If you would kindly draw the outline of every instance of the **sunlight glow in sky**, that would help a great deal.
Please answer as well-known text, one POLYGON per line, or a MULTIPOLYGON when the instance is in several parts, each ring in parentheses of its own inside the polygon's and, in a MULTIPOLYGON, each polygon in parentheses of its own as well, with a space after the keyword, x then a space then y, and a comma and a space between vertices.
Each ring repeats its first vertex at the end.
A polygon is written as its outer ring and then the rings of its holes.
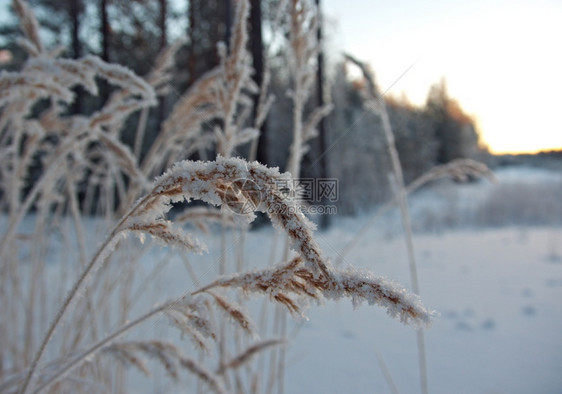
POLYGON ((424 103, 430 86, 442 77, 446 78, 450 95, 458 100, 465 111, 475 117, 484 142, 496 153, 515 152, 532 152, 545 149, 562 148, 562 123, 559 116, 562 111, 562 1, 457 1, 437 0, 421 2, 413 0, 384 1, 374 0, 324 0, 323 5, 326 18, 326 34, 330 44, 370 63, 382 90, 386 90, 413 64, 411 68, 388 92, 399 97, 403 92, 415 105, 424 103))

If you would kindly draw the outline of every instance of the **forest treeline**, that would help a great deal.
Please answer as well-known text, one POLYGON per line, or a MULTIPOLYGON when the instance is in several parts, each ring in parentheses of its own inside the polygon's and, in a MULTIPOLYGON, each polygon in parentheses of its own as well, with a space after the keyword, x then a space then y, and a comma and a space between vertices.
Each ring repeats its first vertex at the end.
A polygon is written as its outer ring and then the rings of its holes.
MULTIPOLYGON (((167 0, 98 0, 91 2, 80 0, 29 0, 39 19, 45 41, 53 47, 65 46, 65 57, 79 58, 89 53, 98 55, 102 60, 127 66, 141 76, 149 72, 159 52, 179 39, 183 39, 182 49, 176 55, 172 89, 159 95, 159 106, 152 108, 148 116, 146 136, 139 150, 141 156, 147 152, 162 123, 182 94, 200 77, 219 63, 218 42, 229 43, 235 0, 185 0, 174 2, 167 0)), ((334 178, 339 182, 338 204, 340 213, 353 213, 388 199, 392 192, 390 162, 378 117, 367 108, 367 100, 362 96, 365 81, 350 76, 349 65, 343 58, 328 63, 320 53, 316 60, 317 71, 316 88, 308 100, 309 112, 326 102, 334 106, 319 126, 321 138, 311 140, 309 150, 303 160, 301 177, 334 178)), ((475 122, 449 94, 445 79, 432 85, 424 106, 411 105, 407 99, 384 95, 407 184, 433 166, 459 158, 482 158, 487 152, 480 142, 475 122)), ((251 0, 249 43, 256 85, 261 86, 266 78, 274 101, 261 131, 257 152, 258 161, 284 170, 292 137, 291 75, 287 70, 286 50, 288 37, 286 24, 279 23, 278 0, 251 0)), ((0 60, 2 69, 18 69, 25 59, 25 54, 18 46, 19 29, 13 16, 0 29, 2 39, 0 60)), ((92 96, 78 89, 76 99, 68 110, 72 114, 89 114, 110 96, 110 87, 102 83, 100 96, 92 96)), ((124 130, 121 137, 133 150, 135 129, 140 114, 134 114, 128 123, 130 130, 124 130)), ((202 147, 193 154, 194 159, 213 159, 217 152, 202 147)), ((236 155, 249 158, 250 144, 236 151, 236 155)), ((210 123, 206 126, 211 133, 214 126, 210 123)), ((352 54, 360 57, 366 54, 352 54)))

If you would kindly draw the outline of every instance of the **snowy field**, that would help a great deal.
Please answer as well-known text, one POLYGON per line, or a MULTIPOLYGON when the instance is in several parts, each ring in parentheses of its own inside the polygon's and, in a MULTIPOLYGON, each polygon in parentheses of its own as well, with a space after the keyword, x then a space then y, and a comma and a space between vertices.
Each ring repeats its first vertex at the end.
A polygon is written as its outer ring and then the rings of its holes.
MULTIPOLYGON (((431 328, 425 331, 427 351, 430 393, 562 393, 562 387, 562 249, 562 228, 510 228, 476 231, 454 231, 439 235, 415 235, 421 293, 423 302, 440 313, 431 328)), ((382 310, 364 306, 354 311, 348 303, 342 302, 311 310, 310 321, 304 323, 291 349, 287 377, 287 392, 364 393, 386 393, 390 391, 377 360, 377 351, 382 356, 400 393, 419 393, 416 335, 412 329, 388 318, 382 310)), ((346 260, 405 284, 410 282, 403 239, 398 238, 389 239, 374 232, 367 235, 346 260)), ((338 249, 343 230, 335 229, 324 235, 324 241, 338 249)))
MULTIPOLYGON (((427 230, 417 232, 414 238, 422 302, 440 314, 425 334, 427 352, 429 392, 436 393, 562 393, 562 226, 504 225, 500 227, 479 229, 470 217, 481 216, 506 188, 514 193, 504 198, 500 205, 521 212, 541 203, 559 223, 562 218, 562 173, 528 168, 509 168, 497 172, 498 184, 492 185, 485 182, 464 185, 440 184, 416 194, 411 200, 415 227, 427 230), (536 191, 550 188, 545 196, 536 191), (527 202, 516 201, 524 194, 527 202), (457 223, 461 228, 445 229, 457 223), (442 229, 435 234, 427 229, 442 229)), ((287 392, 364 393, 391 393, 376 354, 381 356, 400 393, 419 393, 418 354, 414 330, 388 318, 382 310, 364 306, 354 311, 349 303, 342 302, 311 310, 310 321, 303 324, 291 349, 287 374, 287 392)), ((400 234, 398 217, 390 216, 370 229, 345 259, 348 263, 363 267, 409 286, 409 273, 404 241, 400 234)), ((334 257, 366 219, 345 219, 318 237, 325 251, 334 257)))
MULTIPOLYGON (((440 183, 413 196, 410 200, 416 233, 414 237, 422 302, 439 313, 431 328, 425 331, 430 393, 562 393, 562 225, 535 226, 510 224, 480 229, 471 218, 480 215, 504 188, 517 188, 523 193, 546 186, 555 188, 562 184, 562 175, 548 171, 528 169, 507 169, 496 172, 499 182, 496 186, 485 182, 459 185, 449 182, 440 183)), ((382 309, 364 305, 355 310, 348 300, 309 309, 308 320, 290 320, 291 343, 288 352, 285 387, 286 393, 392 393, 383 372, 377 354, 381 357, 400 393, 419 393, 418 355, 415 330, 388 317, 382 309)), ((364 268, 411 288, 405 247, 398 214, 393 212, 371 227, 342 262, 364 268)), ((316 233, 317 239, 326 254, 333 261, 373 213, 337 220, 328 231, 316 233)), ((270 254, 275 233, 268 225, 248 235, 246 260, 252 265, 270 254)), ((214 278, 217 269, 208 263, 219 259, 217 238, 209 240, 210 255, 193 258, 191 264, 204 266, 203 277, 214 278)), ((174 294, 186 290, 185 280, 178 278, 176 270, 172 275, 161 277, 158 291, 170 291, 174 294)), ((547 195, 536 199, 558 200, 559 196, 547 195)), ((536 205, 531 198, 527 205, 536 205)), ((513 203, 504 199, 504 206, 513 203)))
MULTIPOLYGON (((421 295, 424 304, 439 313, 430 329, 425 330, 430 393, 562 393, 562 224, 562 215, 550 225, 520 225, 517 221, 499 226, 479 227, 473 218, 483 214, 502 188, 518 188, 523 191, 516 196, 546 187, 554 193, 562 182, 562 175, 542 170, 508 170, 497 171, 498 186, 482 182, 460 185, 449 182, 439 183, 412 196, 410 202, 416 230, 414 238, 421 295)), ((419 393, 419 369, 415 330, 389 318, 382 309, 365 305, 354 310, 348 300, 312 308, 307 312, 308 320, 289 319, 289 344, 284 388, 286 393, 392 393, 383 371, 386 367, 399 393, 419 393)), ((368 229, 342 263, 361 267, 410 287, 410 280, 405 246, 397 213, 393 211, 368 229)), ((196 289, 176 252, 154 246, 136 268, 141 295, 135 300, 134 315, 142 313, 149 307, 142 297, 152 304, 196 289)), ((352 218, 336 218, 330 230, 315 234, 327 257, 334 261, 360 228, 374 213, 352 218)), ((263 265, 275 244, 275 231, 268 225, 247 234, 245 261, 251 266, 263 265)), ((214 232, 200 238, 209 245, 210 253, 202 256, 189 256, 189 261, 203 283, 217 277, 220 237, 214 232)), ((129 385, 132 392, 169 392, 182 390, 157 373, 147 380, 131 369, 129 385)), ((180 334, 162 318, 144 328, 175 342, 180 334)), ((560 195, 536 195, 549 210, 551 216, 560 215, 560 195)), ((56 276, 56 268, 51 264, 52 283, 68 281, 56 276)), ((50 260, 57 261, 56 247, 48 256, 50 260)), ((537 205, 527 196, 525 206, 537 205)), ((513 203, 504 198, 504 206, 513 203)), ((283 241, 277 239, 277 250, 283 241)), ((518 202, 514 209, 522 209, 518 202)))
MULTIPOLYGON (((562 393, 562 227, 512 227, 496 229, 476 230, 453 230, 438 234, 418 234, 414 236, 422 301, 439 313, 431 328, 425 330, 430 393, 506 393, 562 393)), ((307 315, 309 320, 289 320, 291 339, 287 357, 285 393, 391 393, 377 358, 377 353, 382 357, 400 393, 419 393, 418 357, 415 330, 388 317, 382 309, 364 305, 354 310, 348 299, 335 303, 329 302, 320 307, 312 306, 307 315)), ((368 269, 410 287, 407 259, 403 238, 386 234, 376 225, 346 258, 344 262, 368 269)), ((349 236, 360 227, 361 220, 346 219, 327 232, 318 234, 318 239, 327 254, 331 255, 342 248, 349 236)), ((274 232, 268 228, 248 236, 249 249, 256 245, 255 253, 248 255, 249 260, 260 260, 269 249, 274 232)), ((185 279, 163 275, 155 286, 157 294, 180 294, 187 289, 185 279)), ((159 332, 177 339, 178 333, 164 321, 159 321, 159 332)), ((162 390, 161 381, 153 388, 162 390)), ((205 271, 212 277, 214 268, 205 271)), ((172 391, 178 387, 163 385, 172 391)))

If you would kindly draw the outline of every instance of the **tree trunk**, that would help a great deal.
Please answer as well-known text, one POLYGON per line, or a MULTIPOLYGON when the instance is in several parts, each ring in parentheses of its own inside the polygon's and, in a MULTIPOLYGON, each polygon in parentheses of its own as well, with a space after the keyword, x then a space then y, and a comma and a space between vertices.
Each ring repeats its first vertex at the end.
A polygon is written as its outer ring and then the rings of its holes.
MULTIPOLYGON (((74 59, 80 58, 82 54, 82 47, 79 36, 80 26, 80 15, 82 8, 81 0, 71 0, 69 6, 69 10, 68 10, 71 22, 71 37, 72 55, 74 59)), ((72 109, 71 110, 73 114, 78 114, 82 112, 83 102, 83 90, 80 86, 75 89, 75 99, 72 105, 72 109)))
POLYGON ((196 78, 196 43, 195 45, 196 37, 196 16, 195 3, 193 0, 189 0, 188 11, 188 18, 189 22, 188 27, 188 36, 190 40, 190 43, 188 59, 188 71, 189 73, 188 86, 190 86, 195 82, 196 78))
POLYGON ((167 11, 168 7, 167 0, 159 0, 160 11, 159 16, 158 25, 160 32, 160 42, 159 47, 160 51, 164 49, 168 44, 167 29, 167 11))
MULTIPOLYGON (((322 47, 322 24, 323 20, 321 12, 321 7, 320 0, 316 0, 317 11, 318 15, 318 22, 317 37, 320 48, 317 59, 317 67, 316 84, 317 90, 316 94, 317 98, 317 106, 320 107, 324 106, 324 57, 322 47)), ((327 146, 325 125, 325 121, 323 116, 318 125, 319 136, 318 134, 319 163, 320 167, 319 172, 319 178, 328 178, 327 157, 326 150, 327 146)), ((320 228, 326 228, 329 226, 329 217, 326 213, 320 216, 320 228)), ((326 198, 319 202, 322 204, 326 204, 326 198)))
POLYGON ((230 41, 232 25, 232 4, 231 0, 224 0, 224 4, 225 14, 224 18, 225 28, 225 36, 224 40, 228 48, 230 45, 230 41))
MULTIPOLYGON (((251 51, 253 60, 254 76, 255 83, 260 87, 262 86, 264 69, 263 54, 262 16, 261 4, 261 0, 251 0, 250 18, 251 32, 251 51)), ((258 139, 258 145, 256 155, 257 161, 265 165, 268 165, 267 144, 266 122, 265 121, 260 130, 260 135, 258 139)), ((257 109, 259 101, 259 94, 254 95, 254 117, 257 116, 257 109)))
MULTIPOLYGON (((159 14, 158 25, 160 31, 160 35, 159 52, 163 51, 168 45, 167 27, 168 7, 167 0, 159 0, 160 12, 159 14)), ((160 126, 163 122, 165 117, 166 97, 162 96, 159 100, 159 104, 157 110, 157 117, 158 115, 157 124, 158 124, 157 129, 160 129, 160 126)))
POLYGON ((81 44, 79 36, 80 24, 80 15, 82 7, 81 0, 71 0, 70 4, 69 11, 71 22, 71 42, 73 54, 73 59, 78 59, 82 55, 81 44))
MULTIPOLYGON (((101 47, 101 56, 102 60, 106 62, 110 62, 110 55, 109 51, 110 47, 110 28, 107 10, 107 6, 108 0, 100 0, 100 19, 101 40, 102 38, 101 47)), ((109 96, 109 86, 104 80, 100 85, 100 96, 104 104, 109 96)))

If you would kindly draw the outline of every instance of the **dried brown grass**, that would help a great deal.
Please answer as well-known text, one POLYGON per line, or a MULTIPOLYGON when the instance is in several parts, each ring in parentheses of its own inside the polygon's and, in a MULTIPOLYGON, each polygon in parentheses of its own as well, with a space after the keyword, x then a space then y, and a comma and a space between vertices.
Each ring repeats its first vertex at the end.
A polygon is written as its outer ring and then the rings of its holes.
MULTIPOLYGON (((247 127, 252 105, 251 95, 258 91, 251 78, 250 58, 246 49, 248 0, 238 1, 230 46, 219 46, 220 65, 206 74, 181 97, 142 163, 139 159, 148 109, 169 87, 171 66, 181 41, 164 50, 152 71, 144 80, 127 69, 92 56, 74 60, 58 58, 59 50, 47 52, 40 41, 36 19, 24 1, 14 0, 14 7, 20 18, 25 38, 19 41, 30 56, 21 71, 0 73, 0 181, 3 193, 1 203, 7 213, 6 230, 0 242, 0 268, 2 316, 0 346, 7 351, 0 357, 0 390, 8 392, 34 392, 83 389, 84 381, 95 380, 106 387, 123 387, 122 373, 117 365, 132 365, 147 374, 151 369, 145 358, 151 358, 162 364, 172 379, 180 379, 180 370, 187 370, 214 392, 243 391, 239 370, 258 354, 274 349, 285 343, 283 339, 256 340, 258 329, 240 299, 230 295, 235 292, 264 294, 299 316, 310 301, 336 300, 346 296, 356 305, 363 301, 385 307, 390 315, 405 323, 428 324, 432 313, 423 308, 418 299, 394 284, 365 272, 333 269, 314 238, 314 225, 303 215, 297 202, 280 189, 298 174, 306 142, 315 135, 316 123, 331 110, 329 106, 317 109, 305 120, 304 110, 314 75, 314 59, 318 50, 315 9, 307 2, 295 0, 288 3, 291 27, 292 66, 295 71, 294 114, 295 138, 287 173, 233 157, 238 146, 254 140, 271 101, 263 87, 255 127, 247 127), (127 248, 126 234, 137 234, 142 241, 148 236, 163 246, 179 247, 182 252, 201 253, 207 248, 179 226, 188 222, 205 231, 212 222, 245 230, 257 211, 265 212, 275 227, 286 234, 292 255, 287 247, 285 263, 255 271, 244 271, 240 253, 236 273, 215 278, 200 289, 156 306, 129 322, 133 277, 144 248, 127 248), (185 356, 177 344, 152 339, 118 342, 119 338, 157 315, 164 315, 204 354, 211 354, 214 346, 221 350, 217 368, 208 368, 204 361, 185 356), (77 245, 68 240, 69 250, 77 249, 78 263, 60 279, 61 283, 74 283, 66 294, 63 286, 51 295, 44 265, 49 231, 60 230, 66 217, 72 218, 72 231, 77 245), (65 111, 75 98, 74 87, 79 84, 92 95, 99 93, 95 78, 103 79, 116 87, 107 101, 89 115, 68 115, 65 111), (84 210, 97 212, 115 225, 106 229, 106 240, 91 254, 88 248, 89 231, 79 205, 79 191, 84 192, 84 210), (142 111, 137 130, 137 142, 132 150, 122 142, 121 133, 129 115, 142 111), (173 204, 196 199, 220 207, 188 210, 171 221, 167 216, 173 204), (222 155, 211 161, 182 160, 205 146, 214 146, 222 155), (35 207, 34 234, 22 234, 23 222, 35 207), (24 181, 39 157, 43 172, 31 183, 24 181), (32 113, 33 105, 43 98, 51 98, 49 107, 37 116, 32 113), (235 332, 236 352, 226 349, 227 332, 235 332), (29 253, 32 269, 24 271, 18 256, 29 253), (116 365, 100 362, 99 352, 119 361, 116 365), (51 343, 56 331, 62 331, 61 344, 51 343), (205 131, 214 119, 222 122, 209 133, 205 131), (60 305, 56 311, 47 308, 49 303, 60 305), (168 169, 151 184, 147 181, 168 169), (124 212, 117 220, 114 212, 124 212)), ((282 375, 282 362, 273 362, 271 373, 282 375)))
MULTIPOLYGON (((292 260, 289 264, 255 273, 238 274, 232 278, 219 280, 196 292, 208 291, 214 287, 240 287, 244 290, 270 294, 273 299, 285 305, 293 312, 300 312, 301 307, 287 294, 291 293, 317 300, 321 295, 329 299, 338 299, 344 296, 352 298, 355 304, 365 299, 369 304, 378 304, 386 307, 390 315, 398 318, 405 323, 430 323, 431 313, 423 308, 417 299, 393 284, 363 272, 345 271, 336 272, 328 267, 312 235, 311 224, 298 209, 295 202, 280 192, 276 186, 288 176, 254 162, 248 163, 241 159, 227 159, 219 157, 215 162, 180 162, 155 181, 151 192, 139 200, 131 210, 120 221, 86 268, 67 297, 41 345, 26 379, 23 388, 32 380, 34 371, 52 335, 68 310, 73 300, 87 282, 89 274, 112 250, 121 233, 143 231, 171 246, 179 245, 191 251, 200 252, 201 248, 190 240, 187 235, 172 226, 171 222, 163 220, 163 216, 171 207, 171 203, 196 198, 218 206, 232 204, 232 195, 225 190, 229 181, 233 182, 239 179, 249 179, 263 191, 262 202, 255 208, 265 210, 273 221, 287 233, 300 257, 292 260)), ((210 293, 219 307, 248 333, 252 333, 250 321, 245 313, 229 301, 214 293, 210 293)), ((256 204, 255 196, 247 190, 241 190, 236 202, 256 204)), ((250 221, 254 213, 246 213, 243 218, 250 221)))

